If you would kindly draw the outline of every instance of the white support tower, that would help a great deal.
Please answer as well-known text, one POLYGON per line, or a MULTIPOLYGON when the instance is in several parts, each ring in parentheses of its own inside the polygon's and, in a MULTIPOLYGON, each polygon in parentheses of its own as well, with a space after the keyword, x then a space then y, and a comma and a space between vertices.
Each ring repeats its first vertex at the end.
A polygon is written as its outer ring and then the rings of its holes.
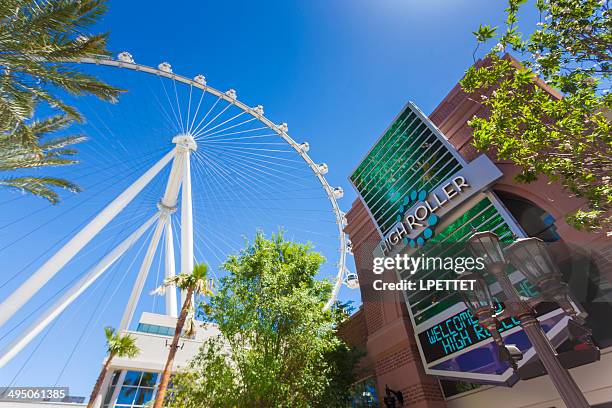
MULTIPOLYGON (((172 140, 176 146, 159 161, 125 190, 46 262, 23 284, 8 297, 0 306, 0 327, 5 323, 24 305, 57 273, 69 262, 148 185, 161 170, 172 160, 172 165, 164 194, 157 206, 157 212, 101 260, 60 299, 10 344, 0 355, 0 367, 4 366, 103 274, 150 228, 156 225, 127 304, 119 327, 120 331, 128 329, 140 297, 155 254, 163 236, 165 252, 165 276, 170 277, 175 275, 175 261, 172 228, 172 216, 177 209, 179 191, 181 194, 181 272, 191 272, 193 268, 193 229, 191 191, 190 154, 198 148, 191 134, 180 134, 172 140)), ((176 318, 178 309, 176 290, 167 290, 166 295, 166 314, 176 318)))

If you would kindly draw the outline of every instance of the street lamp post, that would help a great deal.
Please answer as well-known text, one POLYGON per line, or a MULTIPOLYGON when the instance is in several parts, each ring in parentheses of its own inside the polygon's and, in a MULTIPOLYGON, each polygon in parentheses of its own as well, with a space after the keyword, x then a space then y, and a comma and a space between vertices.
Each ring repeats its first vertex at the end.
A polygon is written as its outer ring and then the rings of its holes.
POLYGON ((487 270, 497 279, 506 298, 504 311, 499 315, 491 314, 493 305, 488 286, 482 278, 476 280, 474 291, 464 293, 466 303, 481 325, 490 331, 499 348, 501 357, 510 362, 516 370, 516 361, 521 358, 515 347, 505 345, 497 329, 500 320, 511 316, 517 318, 564 402, 568 408, 589 408, 588 402, 566 368, 559 361, 556 351, 546 336, 539 323, 532 307, 545 300, 555 301, 577 323, 583 323, 581 316, 576 312, 568 298, 568 289, 560 280, 561 275, 541 240, 534 238, 520 239, 502 251, 498 236, 492 232, 480 232, 472 235, 467 243, 472 256, 483 258, 487 270), (540 287, 542 295, 531 299, 522 298, 515 289, 506 272, 507 260, 526 276, 529 282, 540 287))

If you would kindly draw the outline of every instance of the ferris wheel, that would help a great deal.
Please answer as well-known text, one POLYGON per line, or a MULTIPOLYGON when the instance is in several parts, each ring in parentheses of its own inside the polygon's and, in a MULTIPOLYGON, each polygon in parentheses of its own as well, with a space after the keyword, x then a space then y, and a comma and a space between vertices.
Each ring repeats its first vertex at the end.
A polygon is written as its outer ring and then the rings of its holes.
MULTIPOLYGON (((136 63, 129 53, 123 52, 115 58, 93 57, 78 61, 98 76, 126 90, 114 106, 89 98, 74 101, 88 120, 79 127, 92 138, 81 150, 82 162, 78 167, 77 181, 85 187, 85 191, 66 200, 64 208, 26 205, 16 218, 0 226, 9 240, 0 250, 22 248, 28 255, 10 263, 17 271, 0 285, 0 335, 0 340, 13 337, 0 354, 0 368, 6 364, 39 335, 50 327, 66 309, 97 285, 100 295, 91 296, 99 307, 121 305, 120 330, 128 330, 137 310, 149 310, 142 304, 149 287, 180 271, 191 271, 195 262, 206 262, 219 272, 226 256, 241 250, 246 239, 257 231, 272 233, 281 230, 293 240, 310 243, 328 259, 321 273, 334 284, 326 309, 334 303, 343 284, 350 288, 358 287, 357 275, 347 270, 346 262, 351 246, 343 231, 347 219, 337 203, 344 193, 341 187, 333 187, 327 182, 328 165, 311 159, 309 142, 298 142, 291 138, 287 123, 276 123, 267 118, 261 105, 251 106, 239 100, 235 89, 220 91, 208 85, 205 77, 199 74, 189 78, 174 73, 170 64, 162 61, 156 68, 136 63), (25 223, 36 231, 49 227, 49 235, 58 237, 57 242, 37 254, 30 240, 33 235, 21 227, 25 223), (23 313, 28 315, 7 332, 7 323, 18 319, 23 313), (117 291, 125 291, 128 299, 111 300, 117 291), (50 290, 45 290, 46 285, 54 280, 59 282, 50 290), (35 302, 42 292, 46 301, 35 302)), ((166 292, 164 305, 152 304, 152 309, 176 317, 181 296, 175 289, 166 292)), ((24 197, 12 197, 3 203, 21 211, 15 204, 24 197)), ((75 170, 62 169, 59 176, 75 170)))

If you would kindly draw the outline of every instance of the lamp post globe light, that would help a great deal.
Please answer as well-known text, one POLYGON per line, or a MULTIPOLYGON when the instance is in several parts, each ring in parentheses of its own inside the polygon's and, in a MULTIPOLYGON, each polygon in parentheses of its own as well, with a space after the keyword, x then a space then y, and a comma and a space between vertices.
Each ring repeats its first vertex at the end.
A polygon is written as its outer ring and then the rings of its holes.
POLYGON ((499 331, 500 323, 500 318, 495 313, 494 301, 488 285, 484 279, 479 275, 475 273, 463 274, 460 279, 463 280, 474 282, 472 290, 461 291, 460 293, 464 301, 474 316, 477 318, 480 325, 489 331, 499 350, 499 358, 503 361, 508 361, 515 371, 517 368, 517 361, 522 360, 522 353, 515 345, 506 345, 499 331))
POLYGON ((561 274, 551 258, 543 242, 536 238, 520 239, 504 250, 500 246, 499 238, 494 232, 474 232, 467 242, 467 247, 473 256, 482 258, 486 266, 486 270, 496 278, 506 298, 505 309, 499 314, 494 314, 494 303, 488 286, 482 277, 474 274, 464 275, 462 279, 475 280, 474 290, 462 292, 463 298, 471 312, 477 317, 480 325, 490 331, 500 351, 500 357, 510 363, 516 369, 516 362, 523 357, 515 346, 505 345, 497 329, 500 321, 508 317, 514 317, 518 319, 539 358, 567 407, 576 408, 588 408, 589 404, 570 374, 559 360, 556 351, 546 336, 537 319, 532 307, 545 300, 555 301, 570 316, 575 324, 582 323, 581 317, 568 300, 568 287, 560 282, 561 274), (531 299, 522 298, 515 289, 506 271, 509 262, 525 276, 529 282, 540 287, 542 295, 531 299))
POLYGON ((521 238, 506 248, 505 253, 510 263, 516 267, 527 279, 531 284, 539 287, 543 298, 543 300, 555 302, 574 320, 580 323, 584 323, 584 314, 577 311, 570 301, 568 296, 569 292, 568 285, 561 281, 562 276, 557 266, 550 256, 543 241, 537 238, 521 238))

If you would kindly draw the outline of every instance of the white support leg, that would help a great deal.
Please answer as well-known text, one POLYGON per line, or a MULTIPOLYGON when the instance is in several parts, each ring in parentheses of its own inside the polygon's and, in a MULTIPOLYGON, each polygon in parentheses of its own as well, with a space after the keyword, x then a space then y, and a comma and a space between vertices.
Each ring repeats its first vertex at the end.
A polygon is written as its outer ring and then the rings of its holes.
POLYGON ((60 299, 52 306, 44 311, 42 315, 21 335, 9 345, 0 357, 0 368, 6 364, 72 303, 76 299, 89 287, 118 259, 132 246, 157 219, 160 213, 157 213, 110 252, 81 279, 60 299))
POLYGON ((127 330, 132 319, 145 282, 160 240, 165 224, 168 220, 166 214, 161 213, 156 226, 150 243, 144 258, 138 275, 135 282, 118 331, 121 332, 127 330))
POLYGON ((7 321, 43 286, 109 223, 117 214, 123 210, 175 155, 174 148, 123 192, 48 260, 0 305, 0 327, 7 321))
MULTIPOLYGON (((191 136, 187 135, 179 135, 172 140, 177 146, 175 150, 175 156, 164 194, 158 205, 160 212, 160 217, 151 242, 142 264, 122 319, 119 329, 121 331, 127 330, 132 319, 140 296, 163 230, 167 228, 166 224, 170 222, 170 216, 175 211, 178 199, 179 190, 184 182, 185 173, 189 176, 185 171, 186 162, 188 167, 190 151, 196 148, 195 142, 191 136)), ((190 177, 188 183, 190 192, 190 177)))
MULTIPOLYGON (((192 273, 194 266, 194 262, 193 255, 194 251, 193 246, 193 219, 192 206, 191 183, 190 160, 189 154, 184 159, 184 168, 182 188, 181 209, 181 273, 192 273)), ((184 293, 181 293, 181 305, 185 302, 184 293)))
MULTIPOLYGON (((169 215, 168 221, 165 226, 165 278, 175 277, 175 259, 171 217, 169 215)), ((172 287, 168 287, 165 295, 166 315, 173 317, 178 317, 177 294, 176 288, 172 287)))

